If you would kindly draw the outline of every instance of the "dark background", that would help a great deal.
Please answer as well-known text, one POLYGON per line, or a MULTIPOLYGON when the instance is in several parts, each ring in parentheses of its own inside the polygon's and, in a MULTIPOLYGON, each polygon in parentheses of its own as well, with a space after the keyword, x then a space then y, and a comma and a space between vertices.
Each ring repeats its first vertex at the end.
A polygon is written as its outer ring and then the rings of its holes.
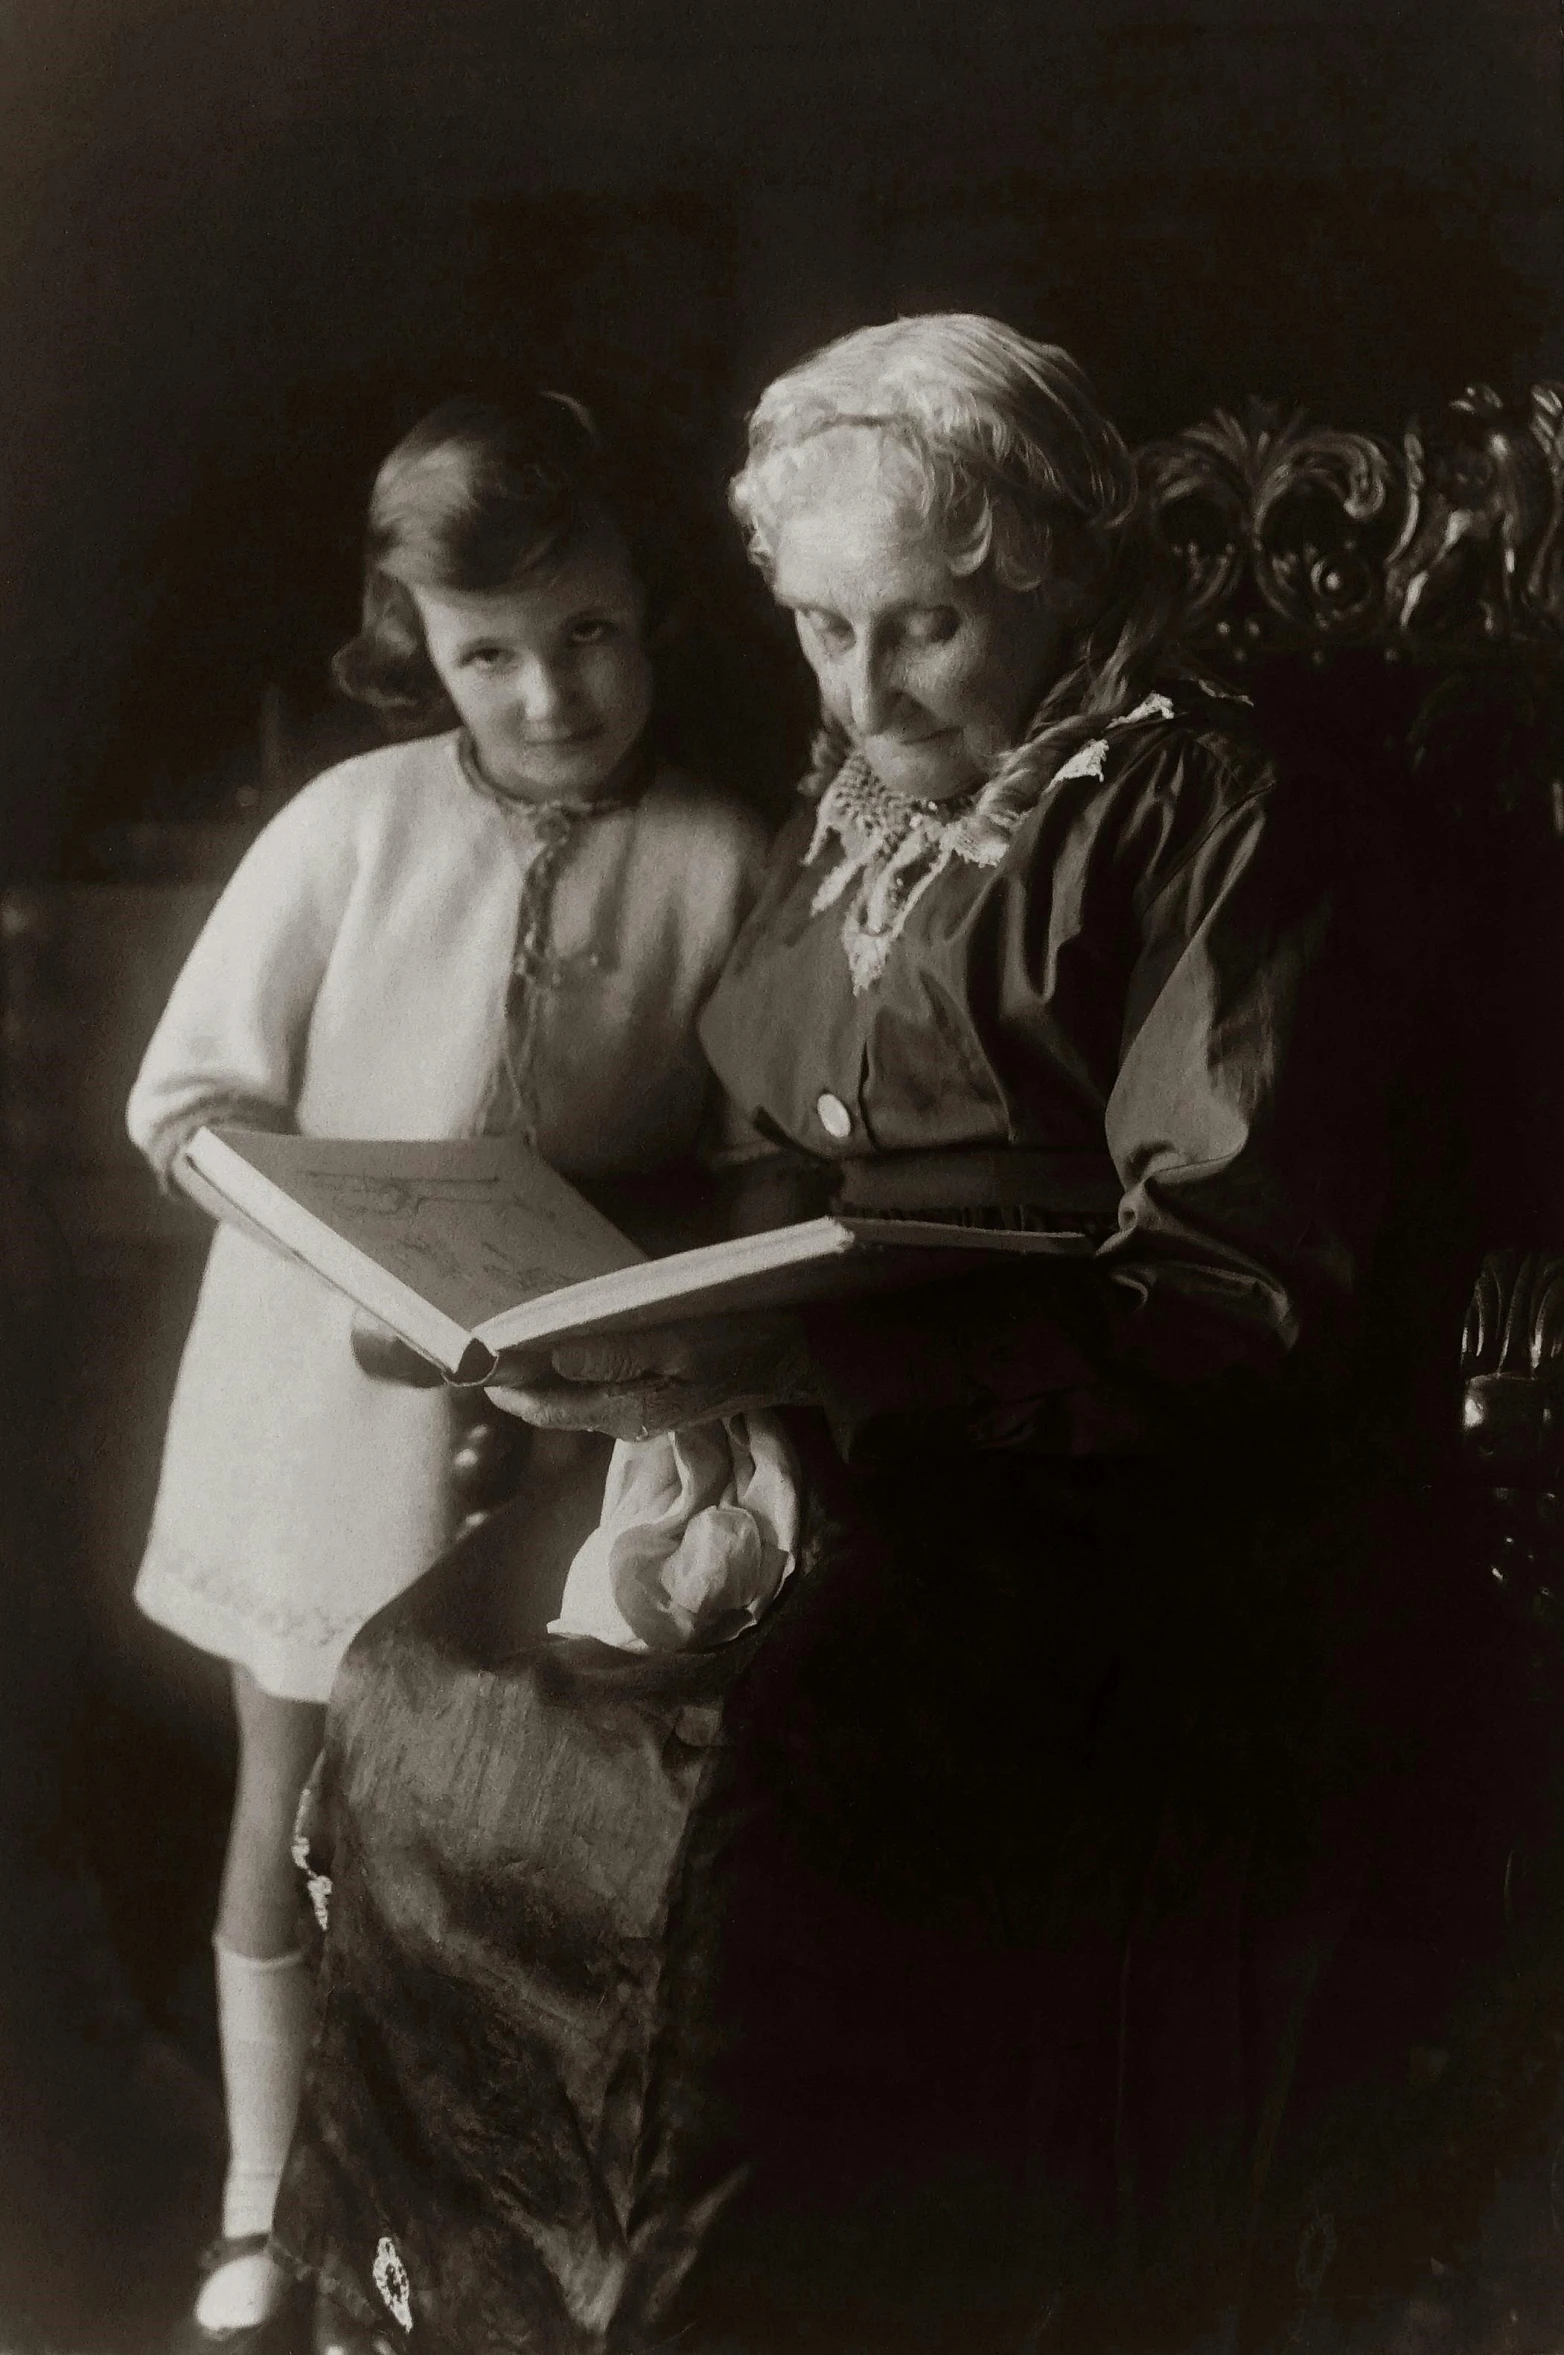
POLYGON ((128 1601, 199 1244, 100 1205, 74 1239, 59 1209, 112 1162, 125 1063, 152 1017, 172 934, 149 918, 170 839, 215 820, 229 842, 276 791, 363 735, 329 700, 325 662, 353 622, 361 506, 375 463, 420 407, 501 361, 670 421, 707 509, 728 636, 720 696, 725 766, 743 789, 778 795, 808 716, 794 664, 721 528, 720 497, 750 399, 772 371, 830 332, 919 306, 987 308, 1076 350, 1132 440, 1256 394, 1389 433, 1478 375, 1508 390, 1564 367, 1559 39, 1554 0, 357 0, 0 0, 0 885, 65 884, 53 968, 7 940, 0 1245, 0 2345, 89 2349, 147 2344, 209 2224, 218 2161, 205 1950, 228 1770, 221 1670, 138 1623, 128 1601))
MULTIPOLYGON (((81 872, 100 821, 210 808, 255 739, 263 687, 284 688, 290 728, 323 700, 323 659, 350 623, 361 500, 377 457, 415 408, 497 354, 674 410, 713 489, 734 453, 744 406, 772 369, 829 332, 907 307, 987 307, 1076 349, 1131 437, 1172 428, 1251 391, 1386 428, 1478 374, 1512 385, 1560 360, 1559 59, 1554 0, 609 0, 12 0, 5 9, 4 380, 0 393, 3 870, 81 872)), ((757 717, 756 768, 771 778, 782 758, 757 717)))

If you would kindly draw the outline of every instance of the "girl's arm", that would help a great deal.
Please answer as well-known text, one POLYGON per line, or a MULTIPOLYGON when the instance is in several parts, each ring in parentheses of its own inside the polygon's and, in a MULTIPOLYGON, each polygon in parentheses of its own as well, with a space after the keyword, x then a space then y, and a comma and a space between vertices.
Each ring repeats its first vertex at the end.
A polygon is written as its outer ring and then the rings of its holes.
POLYGON ((291 1129, 311 1013, 347 898, 354 868, 353 804, 335 771, 303 790, 258 837, 225 889, 189 955, 150 1043, 126 1108, 129 1133, 164 1184, 177 1180, 181 1150, 198 1127, 222 1120, 271 1129, 291 1129))

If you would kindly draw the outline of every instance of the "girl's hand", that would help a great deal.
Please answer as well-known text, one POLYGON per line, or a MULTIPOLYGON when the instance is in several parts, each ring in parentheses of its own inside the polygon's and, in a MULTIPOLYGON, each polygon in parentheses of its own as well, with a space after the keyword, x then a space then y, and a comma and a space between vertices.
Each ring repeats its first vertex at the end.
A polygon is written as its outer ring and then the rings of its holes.
POLYGON ((599 1431, 619 1439, 642 1440, 675 1428, 776 1404, 809 1402, 815 1396, 804 1329, 798 1318, 781 1313, 712 1318, 640 1332, 560 1343, 549 1353, 521 1353, 501 1364, 499 1377, 486 1394, 501 1409, 541 1428, 599 1431))

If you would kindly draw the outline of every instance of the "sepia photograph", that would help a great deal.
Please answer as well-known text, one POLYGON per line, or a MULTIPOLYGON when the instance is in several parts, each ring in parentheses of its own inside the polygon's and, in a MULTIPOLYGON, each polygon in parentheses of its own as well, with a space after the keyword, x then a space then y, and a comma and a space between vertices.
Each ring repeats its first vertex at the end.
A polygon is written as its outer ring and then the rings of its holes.
POLYGON ((1556 0, 0 0, 0 2355, 1564 2355, 1564 30, 1556 0))

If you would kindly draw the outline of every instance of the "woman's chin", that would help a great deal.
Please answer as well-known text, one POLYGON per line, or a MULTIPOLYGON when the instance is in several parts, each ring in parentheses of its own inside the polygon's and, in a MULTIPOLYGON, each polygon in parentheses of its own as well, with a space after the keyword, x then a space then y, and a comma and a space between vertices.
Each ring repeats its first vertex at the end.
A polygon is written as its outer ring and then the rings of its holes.
POLYGON ((959 733, 954 730, 932 739, 906 744, 883 739, 866 740, 861 749, 879 781, 890 790, 918 800, 952 798, 970 791, 986 774, 972 756, 959 733))

